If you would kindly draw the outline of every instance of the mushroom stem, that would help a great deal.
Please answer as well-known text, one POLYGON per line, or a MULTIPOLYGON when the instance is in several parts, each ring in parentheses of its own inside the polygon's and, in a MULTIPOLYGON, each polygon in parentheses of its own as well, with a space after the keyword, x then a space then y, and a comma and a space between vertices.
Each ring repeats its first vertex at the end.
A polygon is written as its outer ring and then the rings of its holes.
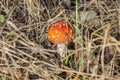
POLYGON ((57 49, 58 55, 59 53, 61 57, 64 57, 65 55, 66 49, 67 49, 65 45, 65 43, 59 43, 61 44, 57 44, 57 49))

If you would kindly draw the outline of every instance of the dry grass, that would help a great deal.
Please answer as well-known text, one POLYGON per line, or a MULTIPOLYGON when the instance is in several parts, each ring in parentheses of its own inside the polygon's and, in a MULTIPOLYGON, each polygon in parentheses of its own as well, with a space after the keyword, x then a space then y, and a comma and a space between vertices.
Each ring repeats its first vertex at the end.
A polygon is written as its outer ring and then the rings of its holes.
POLYGON ((79 1, 77 7, 75 0, 72 2, 71 9, 68 3, 68 9, 66 9, 62 2, 64 0, 0 0, 0 14, 4 15, 5 19, 5 22, 0 22, 0 80, 120 80, 120 8, 120 4, 119 0, 84 0, 87 1, 83 3, 82 0, 79 1), (75 36, 72 42, 68 44, 68 51, 66 57, 62 58, 57 54, 56 49, 56 45, 51 43, 47 39, 47 31, 50 25, 57 21, 65 21, 72 25, 75 31, 75 36))

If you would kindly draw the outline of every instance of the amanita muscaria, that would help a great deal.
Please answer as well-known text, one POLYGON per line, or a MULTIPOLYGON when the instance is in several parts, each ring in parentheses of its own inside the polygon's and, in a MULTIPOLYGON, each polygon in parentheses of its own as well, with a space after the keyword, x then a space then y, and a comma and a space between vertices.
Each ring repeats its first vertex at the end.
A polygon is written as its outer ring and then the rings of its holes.
POLYGON ((52 25, 50 27, 48 31, 48 40, 53 43, 57 44, 57 51, 62 57, 63 55, 63 53, 65 49, 65 44, 69 42, 73 39, 73 34, 74 36, 73 32, 73 28, 72 30, 71 26, 64 22, 57 22, 52 25))

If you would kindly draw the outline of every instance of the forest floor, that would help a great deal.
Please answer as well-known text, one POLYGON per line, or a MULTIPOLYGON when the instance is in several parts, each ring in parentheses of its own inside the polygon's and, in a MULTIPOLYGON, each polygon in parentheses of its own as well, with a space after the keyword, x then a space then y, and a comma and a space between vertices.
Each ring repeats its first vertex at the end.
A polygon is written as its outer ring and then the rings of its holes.
POLYGON ((0 80, 120 80, 120 0, 0 0, 0 80), (66 56, 62 57, 58 54, 56 44, 52 43, 48 40, 47 33, 50 26, 54 23, 60 21, 67 22, 71 26, 74 31, 74 37, 72 41, 66 44, 67 49, 64 54, 66 56))

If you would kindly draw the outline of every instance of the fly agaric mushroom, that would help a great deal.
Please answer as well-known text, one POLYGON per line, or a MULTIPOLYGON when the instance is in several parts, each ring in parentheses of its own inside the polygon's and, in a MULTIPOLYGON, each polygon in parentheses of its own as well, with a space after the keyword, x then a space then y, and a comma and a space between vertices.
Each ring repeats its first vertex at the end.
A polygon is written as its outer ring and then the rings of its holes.
POLYGON ((63 56, 63 52, 65 51, 65 45, 66 43, 71 41, 73 37, 73 28, 72 30, 71 26, 64 22, 57 22, 55 23, 51 26, 50 27, 48 31, 48 40, 53 43, 57 44, 57 52, 61 55, 59 56, 63 56))

